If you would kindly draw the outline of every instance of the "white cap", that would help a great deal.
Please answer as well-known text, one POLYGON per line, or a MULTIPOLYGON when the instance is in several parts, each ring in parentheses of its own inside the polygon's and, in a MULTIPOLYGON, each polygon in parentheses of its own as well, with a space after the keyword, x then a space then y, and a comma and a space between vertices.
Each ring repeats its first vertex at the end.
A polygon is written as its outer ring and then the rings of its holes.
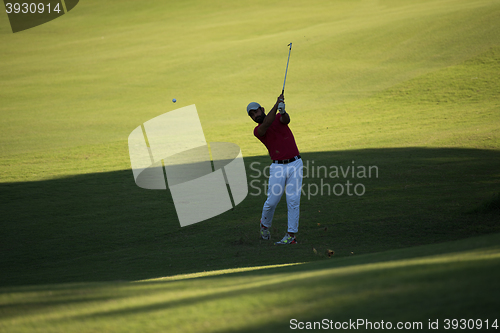
POLYGON ((251 110, 256 110, 260 108, 261 106, 260 104, 255 102, 252 102, 248 104, 247 109, 247 113, 248 115, 251 110))

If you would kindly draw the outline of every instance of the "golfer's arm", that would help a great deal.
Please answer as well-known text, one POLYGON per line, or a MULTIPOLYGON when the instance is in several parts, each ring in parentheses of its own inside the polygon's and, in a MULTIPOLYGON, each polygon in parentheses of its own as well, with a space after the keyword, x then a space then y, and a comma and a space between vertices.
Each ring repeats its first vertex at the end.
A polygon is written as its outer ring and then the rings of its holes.
POLYGON ((266 116, 261 126, 259 126, 257 131, 259 135, 260 136, 264 136, 266 133, 268 128, 270 127, 274 120, 276 116, 276 113, 278 108, 278 104, 277 102, 274 106, 266 116))
POLYGON ((284 113, 286 114, 282 114, 280 118, 280 122, 286 125, 290 123, 290 117, 288 113, 284 113))

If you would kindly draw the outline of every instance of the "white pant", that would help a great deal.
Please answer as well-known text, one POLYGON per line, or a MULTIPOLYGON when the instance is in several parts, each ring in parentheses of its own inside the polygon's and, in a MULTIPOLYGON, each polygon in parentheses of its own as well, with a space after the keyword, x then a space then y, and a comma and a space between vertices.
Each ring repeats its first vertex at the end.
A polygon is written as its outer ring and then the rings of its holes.
POLYGON ((298 229, 300 210, 300 200, 302 187, 303 169, 303 163, 301 158, 295 161, 287 164, 282 164, 272 163, 270 167, 270 172, 268 192, 268 197, 263 207, 261 223, 267 227, 271 227, 274 214, 276 207, 280 200, 283 193, 286 193, 286 197, 288 212, 288 232, 297 233, 298 229))

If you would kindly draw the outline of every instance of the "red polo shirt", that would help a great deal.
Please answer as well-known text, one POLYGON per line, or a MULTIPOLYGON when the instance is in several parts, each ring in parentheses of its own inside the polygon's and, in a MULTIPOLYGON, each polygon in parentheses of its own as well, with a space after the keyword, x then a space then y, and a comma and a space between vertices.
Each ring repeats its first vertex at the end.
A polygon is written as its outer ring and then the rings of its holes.
POLYGON ((272 160, 283 160, 290 159, 300 154, 299 153, 294 137, 288 125, 289 124, 283 124, 280 120, 282 114, 278 113, 270 127, 267 130, 265 135, 261 137, 258 133, 258 129, 261 124, 260 124, 254 128, 254 134, 266 147, 272 160))

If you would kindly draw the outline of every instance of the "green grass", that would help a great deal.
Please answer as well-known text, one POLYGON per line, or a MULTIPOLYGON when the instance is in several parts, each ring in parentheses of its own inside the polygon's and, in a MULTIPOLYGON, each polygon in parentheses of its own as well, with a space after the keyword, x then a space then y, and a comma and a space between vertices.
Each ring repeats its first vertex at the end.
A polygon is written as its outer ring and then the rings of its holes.
POLYGON ((373 322, 391 322, 395 327, 398 322, 421 323, 425 331, 429 322, 439 320, 441 331, 444 331, 445 319, 461 318, 488 319, 491 326, 498 314, 496 310, 498 291, 496 284, 500 261, 499 234, 459 241, 368 255, 363 255, 281 267, 255 267, 251 269, 237 269, 132 282, 62 284, 1 289, 0 304, 3 308, 0 323, 8 332, 90 332, 94 331, 127 332, 230 332, 234 331, 251 332, 289 332, 290 320, 321 322, 324 318, 337 322, 361 319, 373 322), (463 303, 465 297, 469 302, 463 303))
MULTIPOLYGON (((2 80, 1 85, 2 111, 1 156, 44 153, 61 150, 92 150, 105 147, 121 147, 131 130, 148 119, 181 106, 196 103, 208 141, 231 141, 241 146, 245 156, 263 155, 262 149, 249 134, 249 125, 244 109, 249 100, 258 100, 269 108, 281 88, 289 41, 295 42, 286 86, 288 107, 294 115, 293 123, 302 124, 295 129, 303 151, 331 151, 331 144, 313 145, 319 121, 342 129, 351 124, 337 119, 355 121, 359 110, 345 119, 347 105, 416 77, 461 63, 500 45, 497 32, 498 6, 494 1, 463 1, 415 2, 403 6, 398 2, 314 2, 260 3, 244 6, 212 1, 201 9, 194 0, 182 6, 158 1, 150 2, 148 7, 133 1, 84 2, 66 15, 45 25, 16 34, 11 33, 5 20, 0 28, 3 47, 0 52, 2 80), (175 97, 179 101, 175 105, 170 102, 175 97)), ((110 154, 109 158, 102 158, 99 164, 113 161, 110 169, 121 170, 129 166, 126 154, 110 154)), ((364 148, 366 143, 356 145, 334 142, 334 149, 364 148)), ((387 112, 401 112, 400 107, 392 105, 387 112)))
MULTIPOLYGON (((0 330, 9 332, 176 331, 286 331, 291 317, 304 320, 371 318, 393 322, 451 318, 494 319, 498 297, 498 256, 500 171, 500 23, 500 4, 487 0, 395 1, 255 1, 248 3, 185 1, 180 2, 96 1, 81 1, 69 14, 36 28, 12 35, 5 16, 0 15, 0 296, 0 330), (253 124, 244 112, 247 102, 260 101, 268 110, 281 90, 289 41, 293 43, 287 82, 286 100, 293 131, 305 163, 316 166, 378 166, 378 177, 305 177, 298 246, 281 248, 259 239, 257 224, 266 195, 251 187, 249 196, 233 210, 190 227, 180 228, 170 191, 147 191, 134 185, 126 139, 134 128, 159 114, 196 103, 207 142, 232 141, 242 148, 249 182, 266 180, 259 172, 270 163, 264 147, 252 135, 253 124), (331 186, 348 181, 366 186, 364 196, 309 195, 326 182, 331 186), (330 259, 325 253, 328 249, 336 252, 330 259)), ((272 233, 275 240, 286 231, 286 207, 283 200, 276 212, 272 233)))
POLYGON ((473 210, 472 209, 472 213, 486 213, 490 212, 494 213, 500 210, 500 193, 497 193, 497 194, 491 197, 490 199, 486 200, 479 206, 473 210))

